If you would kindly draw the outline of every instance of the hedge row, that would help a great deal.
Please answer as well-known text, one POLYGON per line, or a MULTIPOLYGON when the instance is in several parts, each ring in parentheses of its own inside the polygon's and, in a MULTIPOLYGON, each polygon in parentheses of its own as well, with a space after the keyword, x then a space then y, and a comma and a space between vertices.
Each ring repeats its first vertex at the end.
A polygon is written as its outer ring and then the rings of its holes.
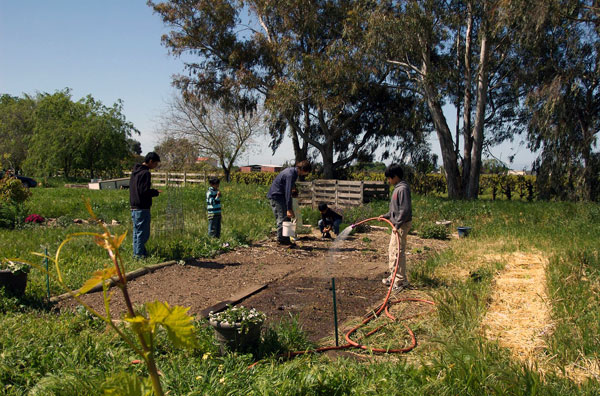
MULTIPOLYGON (((518 196, 522 200, 526 199, 530 201, 534 199, 537 194, 535 188, 535 176, 486 174, 480 176, 480 185, 479 194, 482 195, 490 194, 494 200, 503 195, 506 199, 510 200, 518 196)), ((441 174, 411 174, 408 178, 409 183, 413 192, 424 195, 441 195, 447 193, 447 186, 445 177, 441 174)), ((231 181, 239 183, 270 185, 278 173, 271 173, 253 172, 249 173, 233 172, 231 175, 231 181)), ((381 172, 355 172, 348 175, 348 180, 353 180, 362 181, 366 180, 375 181, 385 181, 385 175, 381 172)), ((307 181, 318 179, 318 175, 311 174, 307 177, 307 181)))

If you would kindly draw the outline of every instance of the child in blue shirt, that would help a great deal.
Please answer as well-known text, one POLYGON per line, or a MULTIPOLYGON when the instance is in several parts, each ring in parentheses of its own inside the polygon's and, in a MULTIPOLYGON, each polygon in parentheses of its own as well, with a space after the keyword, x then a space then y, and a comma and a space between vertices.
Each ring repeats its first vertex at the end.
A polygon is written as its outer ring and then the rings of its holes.
POLYGON ((220 180, 217 178, 211 178, 209 181, 209 188, 206 194, 206 199, 208 219, 208 235, 219 239, 221 232, 221 212, 222 208, 220 199, 221 195, 219 188, 220 180))

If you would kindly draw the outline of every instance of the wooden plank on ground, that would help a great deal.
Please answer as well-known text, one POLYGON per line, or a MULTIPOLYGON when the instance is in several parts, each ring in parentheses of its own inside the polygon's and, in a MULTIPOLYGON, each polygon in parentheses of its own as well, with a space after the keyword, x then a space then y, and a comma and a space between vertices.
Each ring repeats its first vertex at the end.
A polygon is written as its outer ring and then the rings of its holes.
MULTIPOLYGON (((129 281, 141 276, 152 272, 161 268, 173 265, 177 263, 177 261, 172 260, 166 262, 160 263, 139 268, 125 274, 125 278, 129 281)), ((77 294, 80 290, 75 290, 56 296, 50 298, 50 302, 56 302, 61 301, 65 299, 70 298, 77 294)), ((87 293, 93 293, 102 290, 102 282, 100 282, 90 289, 87 293)), ((114 286, 118 280, 119 277, 115 276, 107 280, 109 288, 114 286)))
POLYGON ((227 305, 234 305, 268 287, 267 283, 261 285, 254 285, 241 290, 241 291, 232 296, 227 300, 222 301, 206 308, 201 311, 200 314, 202 317, 207 318, 210 312, 216 313, 222 311, 227 308, 227 305))

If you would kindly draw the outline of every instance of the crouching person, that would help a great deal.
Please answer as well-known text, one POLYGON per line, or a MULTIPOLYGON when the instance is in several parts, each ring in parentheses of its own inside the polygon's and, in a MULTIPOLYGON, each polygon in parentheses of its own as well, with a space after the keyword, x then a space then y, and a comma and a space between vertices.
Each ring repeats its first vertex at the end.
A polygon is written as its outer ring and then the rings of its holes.
POLYGON ((322 218, 318 221, 318 225, 321 232, 323 238, 331 238, 330 230, 334 232, 336 236, 339 235, 339 228, 343 218, 342 216, 334 211, 325 203, 321 203, 318 207, 322 218))

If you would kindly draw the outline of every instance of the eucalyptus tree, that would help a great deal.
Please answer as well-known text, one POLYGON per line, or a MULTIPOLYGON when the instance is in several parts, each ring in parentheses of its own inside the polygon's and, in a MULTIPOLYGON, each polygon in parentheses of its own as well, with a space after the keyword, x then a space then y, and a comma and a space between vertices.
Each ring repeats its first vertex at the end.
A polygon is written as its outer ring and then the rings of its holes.
POLYGON ((341 1, 327 0, 310 1, 300 0, 202 0, 196 1, 172 0, 149 3, 172 30, 163 37, 163 43, 174 56, 192 55, 196 61, 186 63, 187 75, 176 76, 173 84, 187 95, 219 100, 226 106, 246 108, 262 102, 269 111, 269 129, 272 138, 271 146, 275 151, 287 132, 291 136, 296 161, 306 159, 310 147, 316 149, 322 157, 325 177, 332 177, 337 169, 375 150, 387 138, 412 134, 419 136, 423 131, 414 116, 415 100, 406 91, 389 89, 384 84, 389 81, 390 66, 369 56, 365 48, 366 17, 374 5, 370 1, 358 0, 341 1))
POLYGON ((600 164, 597 151, 597 136, 600 131, 600 9, 596 0, 554 0, 539 3, 536 9, 526 15, 536 28, 520 40, 520 56, 523 60, 520 76, 527 89, 526 106, 528 122, 528 140, 531 148, 541 151, 537 163, 539 197, 547 199, 552 198, 596 200, 600 199, 600 164))
POLYGON ((395 0, 391 1, 378 1, 377 10, 370 15, 370 41, 377 52, 374 54, 396 67, 396 76, 409 77, 415 94, 426 104, 439 140, 444 170, 447 178, 448 193, 451 198, 477 198, 483 150, 486 144, 509 138, 522 127, 517 118, 518 99, 523 95, 510 76, 517 71, 518 59, 514 58, 513 43, 514 37, 523 27, 506 12, 509 2, 498 0, 493 1, 473 0, 454 1, 448 0, 395 0), (457 117, 462 114, 462 128, 457 121, 454 137, 443 107, 452 102, 457 108, 457 117), (460 130, 463 138, 462 157, 459 150, 460 130))

